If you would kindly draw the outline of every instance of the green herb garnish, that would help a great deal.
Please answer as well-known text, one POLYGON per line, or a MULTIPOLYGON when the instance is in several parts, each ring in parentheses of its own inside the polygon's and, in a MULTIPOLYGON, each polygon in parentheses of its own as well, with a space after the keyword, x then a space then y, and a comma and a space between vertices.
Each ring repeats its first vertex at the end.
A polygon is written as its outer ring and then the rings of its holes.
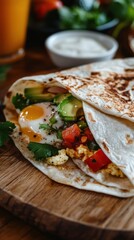
POLYGON ((10 136, 13 131, 14 128, 16 127, 15 124, 9 121, 5 121, 7 122, 1 122, 0 125, 0 147, 1 147, 9 140, 10 136))
POLYGON ((53 125, 57 122, 57 120, 53 115, 49 120, 49 124, 44 124, 46 123, 40 124, 39 129, 43 129, 48 131, 50 133, 54 131, 58 131, 54 128, 53 129, 53 125))
POLYGON ((30 100, 26 98, 21 94, 19 94, 17 93, 14 97, 13 95, 12 102, 14 104, 15 108, 21 110, 30 105, 31 104, 30 100))
POLYGON ((53 132, 58 131, 49 124, 47 124, 43 123, 45 124, 40 124, 39 129, 47 130, 48 134, 49 133, 53 132))
POLYGON ((35 159, 38 160, 44 160, 44 159, 58 154, 58 149, 55 147, 51 145, 47 144, 43 144, 34 142, 30 142, 28 145, 28 149, 33 153, 34 153, 35 159))
POLYGON ((62 130, 58 130, 57 133, 57 137, 58 139, 62 139, 62 130))
POLYGON ((45 124, 40 124, 39 129, 47 130, 51 131, 49 130, 52 130, 51 126, 48 124, 47 124, 43 123, 45 124))
POLYGON ((53 125, 57 122, 57 119, 53 116, 52 116, 49 121, 50 121, 50 125, 52 126, 53 125))

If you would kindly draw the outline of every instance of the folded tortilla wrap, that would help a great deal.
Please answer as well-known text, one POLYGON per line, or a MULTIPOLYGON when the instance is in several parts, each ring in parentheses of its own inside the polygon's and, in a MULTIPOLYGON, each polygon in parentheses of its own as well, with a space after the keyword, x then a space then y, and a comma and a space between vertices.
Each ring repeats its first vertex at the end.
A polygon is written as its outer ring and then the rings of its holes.
MULTIPOLYGON (((18 123, 18 113, 12 103, 12 97, 16 95, 16 93, 23 94, 25 88, 37 87, 42 86, 48 87, 55 86, 61 86, 65 88, 74 94, 72 90, 71 86, 65 84, 60 80, 55 79, 56 75, 55 74, 51 74, 46 76, 38 76, 23 78, 14 83, 9 90, 5 99, 5 106, 4 113, 7 120, 16 123, 16 128, 11 136, 16 146, 21 152, 26 159, 27 159, 35 166, 45 174, 52 179, 58 182, 72 186, 76 187, 76 188, 95 191, 113 195, 121 197, 125 197, 134 196, 134 190, 133 186, 130 182, 127 177, 120 179, 120 181, 118 177, 110 177, 109 174, 106 181, 105 174, 101 173, 101 181, 98 177, 96 178, 97 174, 96 173, 93 179, 90 173, 89 176, 85 175, 71 160, 67 161, 65 164, 58 166, 53 166, 48 164, 44 162, 36 161, 34 158, 33 153, 31 153, 27 147, 28 143, 27 138, 20 134, 20 127, 18 123), (102 184, 97 183, 101 182, 102 184)), ((86 117, 88 112, 84 106, 86 117)), ((76 97, 79 99, 79 92, 76 97)), ((90 104, 86 107, 90 109, 90 104)), ((87 121, 89 125, 89 122, 87 117, 87 121)), ((128 173, 125 170, 124 173, 128 173)), ((113 162, 116 163, 116 161, 113 162)), ((76 92, 75 95, 76 96, 76 92)))
POLYGON ((121 59, 113 60, 106 62, 101 62, 88 65, 78 70, 73 71, 71 75, 67 72, 60 74, 56 79, 66 87, 71 90, 71 92, 82 100, 85 101, 105 113, 130 120, 130 121, 134 122, 134 58, 130 58, 126 59, 121 59))
POLYGON ((134 126, 133 122, 131 122, 125 119, 120 119, 116 117, 107 115, 96 109, 90 105, 90 107, 87 103, 83 103, 84 110, 86 119, 89 127, 96 141, 99 145, 103 151, 116 166, 124 172, 124 174, 131 180, 132 184, 125 178, 123 179, 118 177, 118 181, 115 177, 109 176, 107 171, 100 173, 95 173, 91 172, 89 168, 80 160, 73 160, 86 174, 91 176, 101 183, 113 186, 125 188, 127 186, 133 189, 134 179, 134 126))
MULTIPOLYGON (((64 74, 60 74, 56 79, 71 91, 73 95, 84 101, 88 103, 88 105, 84 105, 84 110, 87 122, 96 140, 110 160, 118 166, 130 180, 134 185, 134 129, 133 123, 134 121, 134 58, 130 58, 126 59, 122 59, 112 60, 108 62, 101 62, 88 65, 81 68, 81 74, 76 70, 74 74, 69 75, 67 72, 64 74), (92 119, 91 115, 94 115, 95 121, 92 119), (109 151, 106 151, 108 147, 109 151)), ((87 173, 84 167, 81 168, 87 173)), ((97 179, 101 179, 101 175, 97 179)))

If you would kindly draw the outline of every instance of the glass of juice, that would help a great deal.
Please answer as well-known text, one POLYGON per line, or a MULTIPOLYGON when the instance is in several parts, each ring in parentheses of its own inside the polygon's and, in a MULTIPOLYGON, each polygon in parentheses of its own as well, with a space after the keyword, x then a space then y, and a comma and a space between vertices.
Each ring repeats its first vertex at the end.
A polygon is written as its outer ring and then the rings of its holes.
POLYGON ((30 0, 0 0, 0 64, 9 63, 17 60, 23 56, 24 56, 24 48, 26 37, 27 27, 29 14, 30 4, 30 0))

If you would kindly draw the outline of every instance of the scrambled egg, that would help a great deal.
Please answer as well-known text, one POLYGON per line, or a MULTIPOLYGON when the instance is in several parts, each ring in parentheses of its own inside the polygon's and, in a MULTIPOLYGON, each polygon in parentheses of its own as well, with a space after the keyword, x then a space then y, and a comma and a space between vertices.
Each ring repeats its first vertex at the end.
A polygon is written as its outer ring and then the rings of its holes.
MULTIPOLYGON (((80 146, 75 149, 77 150, 67 148, 66 150, 66 154, 71 158, 78 158, 82 160, 83 161, 87 160, 86 159, 94 154, 94 151, 89 150, 88 147, 81 144, 80 146)), ((115 164, 111 163, 107 165, 107 167, 100 170, 99 171, 103 173, 108 173, 114 176, 119 177, 125 177, 125 175, 123 173, 115 164)))
POLYGON ((94 151, 89 150, 87 146, 85 146, 82 144, 75 149, 77 150, 67 148, 66 150, 66 154, 71 158, 78 158, 82 160, 83 161, 84 161, 89 157, 92 155, 93 155, 94 151))
POLYGON ((57 166, 58 165, 64 164, 69 158, 66 154, 66 150, 64 149, 58 151, 59 154, 58 155, 47 158, 47 164, 53 165, 57 166))
MULTIPOLYGON (((59 150, 59 154, 55 156, 47 158, 47 163, 51 165, 55 165, 55 166, 64 164, 69 158, 75 158, 80 159, 84 162, 87 158, 93 155, 95 151, 92 151, 88 149, 88 147, 82 144, 75 149, 77 150, 66 148, 68 149, 65 149, 59 150)), ((121 178, 125 177, 123 173, 115 164, 111 163, 107 165, 107 167, 100 170, 99 171, 99 172, 111 174, 112 176, 121 177, 121 178)))
POLYGON ((114 176, 124 178, 122 177, 126 177, 125 176, 123 173, 115 164, 111 163, 107 165, 107 167, 101 170, 99 170, 103 173, 108 173, 114 176))

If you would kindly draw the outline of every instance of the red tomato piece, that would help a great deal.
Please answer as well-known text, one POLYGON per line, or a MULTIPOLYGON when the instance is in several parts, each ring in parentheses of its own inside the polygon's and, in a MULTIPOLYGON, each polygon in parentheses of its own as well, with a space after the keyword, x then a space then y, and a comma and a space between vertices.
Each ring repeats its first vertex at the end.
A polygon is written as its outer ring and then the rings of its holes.
POLYGON ((62 1, 58 0, 33 0, 33 10, 35 14, 38 19, 42 19, 49 11, 60 8, 62 5, 63 7, 63 5, 62 1))
POLYGON ((89 128, 85 128, 84 131, 84 135, 86 135, 88 140, 91 141, 95 140, 94 139, 94 138, 89 128))
POLYGON ((69 127, 62 131, 62 137, 65 142, 67 142, 74 143, 76 139, 76 138, 80 136, 80 129, 77 124, 73 124, 73 125, 69 127))
POLYGON ((101 169, 105 167, 110 163, 111 163, 110 159, 107 157, 101 149, 100 148, 97 152, 90 157, 85 160, 85 162, 89 167, 90 168, 91 168, 93 172, 96 172, 101 169))

